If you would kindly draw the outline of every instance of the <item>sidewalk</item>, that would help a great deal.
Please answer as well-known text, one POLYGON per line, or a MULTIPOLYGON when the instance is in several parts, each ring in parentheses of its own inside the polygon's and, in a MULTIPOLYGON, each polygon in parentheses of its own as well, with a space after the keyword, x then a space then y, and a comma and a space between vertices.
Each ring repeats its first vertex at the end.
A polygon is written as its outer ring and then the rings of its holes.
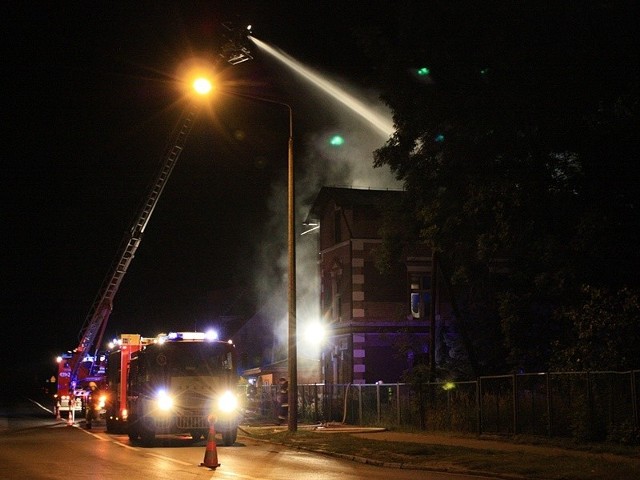
MULTIPOLYGON (((476 437, 425 432, 413 433, 390 431, 383 428, 375 428, 361 427, 331 423, 333 424, 298 425, 298 430, 312 431, 329 435, 333 433, 347 433, 357 438, 385 442, 400 442, 410 444, 436 445, 457 447, 495 453, 508 452, 523 455, 529 454, 547 458, 551 461, 556 461, 560 458, 573 458, 579 461, 584 460, 586 464, 591 461, 609 462, 621 464, 625 464, 635 471, 637 469, 640 479, 640 448, 636 448, 631 455, 618 455, 611 453, 604 453, 545 445, 534 445, 514 442, 492 437, 476 437)), ((306 444, 302 448, 362 463, 393 468, 424 469, 428 470, 484 474, 506 479, 523 478, 522 476, 502 474, 490 472, 474 472, 463 467, 452 469, 450 465, 441 469, 434 465, 427 467, 415 464, 410 461, 403 463, 384 461, 375 458, 353 455, 343 454, 306 444)), ((287 426, 262 425, 264 426, 243 426, 241 430, 251 436, 261 430, 268 432, 282 432, 287 430, 287 426)))

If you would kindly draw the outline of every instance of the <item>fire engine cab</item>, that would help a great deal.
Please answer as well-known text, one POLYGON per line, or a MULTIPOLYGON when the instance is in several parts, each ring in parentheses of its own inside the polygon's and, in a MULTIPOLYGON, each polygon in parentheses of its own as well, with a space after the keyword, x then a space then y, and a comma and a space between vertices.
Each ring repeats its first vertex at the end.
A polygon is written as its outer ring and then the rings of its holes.
POLYGON ((149 445, 158 434, 190 434, 195 441, 205 437, 209 430, 209 419, 214 420, 215 431, 221 433, 224 445, 231 445, 236 442, 238 426, 241 420, 241 410, 236 392, 239 378, 237 371, 235 347, 232 343, 220 341, 202 332, 176 332, 160 335, 154 338, 146 338, 136 334, 124 334, 117 340, 118 348, 110 355, 107 366, 107 378, 110 392, 107 407, 107 432, 126 431, 132 441, 140 441, 149 445))

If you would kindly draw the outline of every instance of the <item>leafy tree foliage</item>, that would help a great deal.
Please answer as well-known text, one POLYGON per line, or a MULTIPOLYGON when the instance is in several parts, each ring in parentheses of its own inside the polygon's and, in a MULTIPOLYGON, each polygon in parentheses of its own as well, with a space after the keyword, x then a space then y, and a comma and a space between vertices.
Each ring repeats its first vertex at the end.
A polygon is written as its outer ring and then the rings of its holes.
MULTIPOLYGON (((387 238, 407 242, 411 238, 428 242, 436 249, 461 302, 462 320, 471 328, 478 350, 486 350, 480 361, 491 371, 508 366, 534 370, 547 368, 554 347, 562 334, 555 315, 564 308, 580 308, 582 284, 615 289, 638 284, 640 218, 638 213, 639 107, 640 64, 637 47, 640 43, 637 7, 633 1, 495 2, 432 0, 393 3, 397 19, 364 28, 361 37, 378 69, 383 100, 393 109, 396 132, 386 145, 375 152, 375 165, 390 167, 407 189, 406 211, 410 212, 410 228, 386 225, 387 238), (503 358, 490 358, 503 347, 507 350, 503 358)), ((383 263, 394 253, 389 240, 383 263)))
POLYGON ((565 370, 603 370, 624 371, 638 368, 640 364, 640 303, 640 289, 623 288, 613 293, 603 289, 588 286, 583 288, 583 301, 581 305, 565 308, 558 315, 559 321, 568 323, 568 337, 560 340, 552 361, 555 368, 565 370))

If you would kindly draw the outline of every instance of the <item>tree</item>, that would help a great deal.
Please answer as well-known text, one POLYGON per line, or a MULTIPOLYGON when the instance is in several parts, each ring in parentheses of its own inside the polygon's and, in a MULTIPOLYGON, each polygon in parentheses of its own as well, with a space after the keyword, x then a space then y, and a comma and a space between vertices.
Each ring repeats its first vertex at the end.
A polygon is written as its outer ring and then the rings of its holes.
MULTIPOLYGON (((580 301, 580 288, 586 284, 613 288, 636 284, 639 259, 638 170, 635 165, 640 153, 638 134, 640 73, 636 45, 640 44, 637 11, 633 2, 619 1, 583 2, 457 2, 452 1, 400 2, 396 22, 387 21, 362 31, 361 38, 377 67, 383 99, 393 110, 396 132, 386 145, 375 152, 375 166, 389 166, 406 187, 419 240, 428 242, 438 251, 459 294, 466 321, 480 330, 494 331, 493 345, 507 347, 510 366, 535 370, 547 367, 554 343, 562 333, 553 328, 556 312, 580 301)), ((498 359, 488 359, 488 366, 500 367, 498 359)))
POLYGON ((568 337, 557 342, 552 364, 556 369, 585 371, 602 370, 624 371, 638 368, 640 364, 640 351, 637 346, 640 342, 640 289, 633 290, 624 288, 612 293, 604 289, 585 286, 582 291, 584 300, 581 305, 564 309, 558 316, 558 321, 568 323, 568 337))

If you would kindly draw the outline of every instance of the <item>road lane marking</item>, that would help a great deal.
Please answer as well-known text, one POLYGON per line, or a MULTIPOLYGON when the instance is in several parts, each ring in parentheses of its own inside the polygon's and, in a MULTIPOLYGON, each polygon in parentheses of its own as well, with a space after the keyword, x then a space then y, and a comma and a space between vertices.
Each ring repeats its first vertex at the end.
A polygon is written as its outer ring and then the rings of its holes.
POLYGON ((52 414, 53 415, 55 415, 53 411, 50 409, 44 406, 35 400, 29 398, 28 400, 43 410, 48 412, 52 414))
POLYGON ((234 478, 248 480, 262 480, 262 477, 257 477, 250 475, 248 475, 221 470, 216 472, 221 474, 230 478, 234 478))
POLYGON ((134 451, 138 451, 138 448, 134 447, 133 447, 122 442, 117 440, 109 439, 111 442, 117 445, 134 451))
POLYGON ((170 461, 176 463, 186 466, 190 465, 194 465, 192 463, 186 462, 176 459, 162 455, 147 452, 147 455, 158 458, 164 460, 170 461))
POLYGON ((78 428, 85 433, 92 436, 97 439, 104 441, 109 441, 110 439, 103 436, 77 427, 78 428))
POLYGON ((78 426, 74 426, 83 432, 94 437, 95 438, 104 441, 108 441, 116 445, 135 451, 139 450, 116 439, 111 438, 103 434, 94 433, 83 429, 78 426))

